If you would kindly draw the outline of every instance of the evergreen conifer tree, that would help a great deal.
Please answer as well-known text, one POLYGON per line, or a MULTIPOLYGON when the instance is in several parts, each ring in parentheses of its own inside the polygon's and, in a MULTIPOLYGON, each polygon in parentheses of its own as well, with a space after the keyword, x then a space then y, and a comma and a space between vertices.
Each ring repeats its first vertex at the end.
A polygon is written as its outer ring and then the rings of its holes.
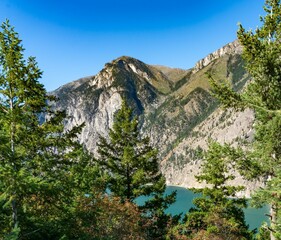
POLYGON ((261 20, 262 25, 254 31, 247 31, 240 25, 238 32, 238 38, 243 47, 243 57, 245 61, 245 66, 252 79, 242 93, 237 93, 232 90, 230 86, 210 78, 216 95, 227 108, 234 108, 239 109, 250 108, 254 110, 255 114, 255 135, 252 150, 238 156, 234 154, 233 159, 237 160, 237 166, 241 171, 247 165, 247 173, 245 170, 240 173, 257 178, 262 176, 265 180, 266 187, 257 192, 253 197, 255 203, 258 207, 265 203, 271 206, 270 218, 271 222, 268 228, 271 232, 270 240, 281 239, 281 214, 280 210, 281 204, 281 191, 280 187, 281 175, 280 169, 281 159, 281 136, 280 132, 281 126, 281 60, 280 56, 281 52, 281 7, 280 0, 266 0, 264 9, 267 14, 261 20))
POLYGON ((78 172, 78 169, 89 164, 81 146, 77 141, 77 136, 82 126, 78 126, 69 131, 64 131, 63 121, 66 116, 64 112, 53 112, 46 102, 54 100, 54 97, 49 96, 43 86, 38 81, 42 75, 42 71, 38 67, 34 57, 24 58, 24 49, 18 35, 8 20, 1 25, 0 38, 0 238, 18 237, 22 239, 54 239, 60 236, 47 237, 61 218, 66 215, 67 206, 71 203, 77 189, 77 182, 83 181, 78 172), (46 119, 42 121, 42 115, 46 115, 46 119))
POLYGON ((165 213, 165 209, 175 201, 175 192, 167 196, 163 195, 166 187, 165 183, 165 179, 159 169, 157 151, 150 145, 148 137, 141 138, 139 133, 137 116, 134 116, 132 110, 128 105, 126 101, 123 100, 121 108, 116 114, 112 128, 109 132, 109 141, 100 136, 100 141, 98 145, 98 150, 99 156, 98 161, 101 166, 108 175, 108 188, 113 195, 120 197, 123 202, 127 201, 134 202, 138 196, 150 196, 150 199, 146 201, 144 205, 140 207, 147 222, 150 222, 147 234, 149 239, 160 239, 164 238, 168 222, 171 221, 177 222, 177 218, 173 219, 165 213), (154 219, 153 222, 149 220, 154 219))
POLYGON ((204 154, 204 158, 201 173, 196 177, 198 181, 207 184, 207 187, 200 189, 193 189, 194 192, 203 194, 202 196, 194 199, 193 202, 196 208, 192 208, 186 216, 184 230, 188 236, 194 239, 235 239, 239 240, 244 239, 252 239, 252 233, 248 230, 248 226, 246 225, 242 208, 246 207, 246 200, 243 198, 236 198, 236 194, 240 191, 244 189, 242 186, 230 186, 228 181, 234 179, 234 177, 231 173, 232 166, 224 147, 217 143, 213 142, 209 146, 208 151, 204 154))
POLYGON ((121 108, 117 113, 114 120, 113 127, 109 133, 109 142, 104 137, 100 137, 100 141, 98 144, 99 162, 102 166, 109 176, 109 181, 108 188, 113 194, 122 198, 123 200, 132 201, 141 196, 147 196, 153 193, 162 193, 165 189, 165 179, 159 170, 158 164, 157 151, 150 146, 148 137, 140 138, 139 133, 137 117, 133 116, 132 108, 131 110, 124 100, 121 108))

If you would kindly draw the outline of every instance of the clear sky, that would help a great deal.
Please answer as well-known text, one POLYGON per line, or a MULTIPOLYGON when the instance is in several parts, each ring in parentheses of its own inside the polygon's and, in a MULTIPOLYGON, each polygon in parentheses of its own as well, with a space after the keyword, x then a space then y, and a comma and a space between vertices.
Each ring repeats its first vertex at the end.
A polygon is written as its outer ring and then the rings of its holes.
POLYGON ((26 56, 36 56, 40 69, 44 71, 42 82, 48 91, 53 90, 66 83, 87 76, 94 75, 102 69, 105 63, 124 55, 133 57, 149 64, 155 64, 186 69, 191 68, 200 59, 224 45, 236 39, 237 23, 240 22, 247 29, 254 29, 260 24, 259 16, 264 14, 263 8, 264 0, 146 0, 0 0, 0 19, 2 23, 7 17, 23 41, 26 56))

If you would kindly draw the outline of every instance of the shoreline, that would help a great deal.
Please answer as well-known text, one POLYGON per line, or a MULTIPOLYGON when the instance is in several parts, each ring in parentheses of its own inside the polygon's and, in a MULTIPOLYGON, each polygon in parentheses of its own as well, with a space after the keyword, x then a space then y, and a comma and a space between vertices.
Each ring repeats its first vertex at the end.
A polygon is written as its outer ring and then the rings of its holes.
MULTIPOLYGON (((241 191, 237 193, 236 197, 239 198, 246 198, 248 200, 252 199, 251 198, 251 193, 252 191, 246 189, 243 191, 241 191)), ((193 192, 191 189, 193 188, 191 188, 180 185, 169 184, 168 186, 166 183, 166 188, 169 187, 177 187, 185 189, 190 191, 193 192)), ((204 188, 203 186, 201 187, 196 187, 198 188, 194 187, 193 189, 200 189, 204 188)))

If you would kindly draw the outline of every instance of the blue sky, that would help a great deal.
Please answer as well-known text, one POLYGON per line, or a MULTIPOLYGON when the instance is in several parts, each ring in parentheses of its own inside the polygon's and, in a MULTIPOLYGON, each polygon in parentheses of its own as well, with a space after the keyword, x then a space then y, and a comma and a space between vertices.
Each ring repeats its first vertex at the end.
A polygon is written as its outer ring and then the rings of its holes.
POLYGON ((237 25, 238 21, 247 29, 255 29, 259 23, 259 16, 264 14, 263 8, 264 0, 203 0, 199 1, 187 0, 75 0, 0 0, 0 19, 2 23, 7 17, 23 41, 26 56, 35 56, 40 67, 44 72, 42 82, 48 91, 53 90, 66 83, 85 76, 94 75, 103 68, 105 63, 124 55, 133 57, 149 64, 155 64, 186 69, 191 68, 200 59, 236 38, 237 25))

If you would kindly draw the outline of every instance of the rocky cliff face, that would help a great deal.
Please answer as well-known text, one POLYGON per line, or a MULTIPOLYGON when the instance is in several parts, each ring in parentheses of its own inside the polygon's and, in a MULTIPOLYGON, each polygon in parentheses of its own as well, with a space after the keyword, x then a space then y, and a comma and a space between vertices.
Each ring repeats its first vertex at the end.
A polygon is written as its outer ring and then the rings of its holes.
MULTIPOLYGON (((52 93, 61 99, 54 107, 61 109, 65 109, 70 117, 65 123, 66 129, 84 122, 85 126, 80 137, 82 143, 91 151, 95 153, 99 135, 107 137, 109 129, 112 125, 115 112, 120 108, 122 98, 126 98, 129 103, 140 117, 140 125, 142 134, 150 137, 152 144, 159 149, 159 158, 162 171, 166 177, 167 184, 188 187, 201 187, 194 177, 200 170, 201 159, 197 157, 197 150, 207 149, 207 139, 210 137, 221 142, 231 143, 238 139, 242 141, 250 138, 253 120, 253 114, 250 110, 240 113, 226 112, 218 108, 218 103, 211 95, 206 72, 211 71, 216 79, 225 79, 230 82, 237 91, 241 90, 249 78, 244 69, 240 54, 242 48, 236 41, 227 45, 201 60, 196 64, 195 68, 190 70, 174 69, 156 65, 152 66, 130 57, 121 57, 109 63, 95 76, 80 79, 74 82, 64 85, 52 93)), ((235 183, 248 185, 247 195, 250 189, 254 188, 256 183, 245 182, 238 174, 235 183)))
POLYGON ((214 60, 224 56, 225 55, 241 54, 242 52, 242 47, 238 41, 239 40, 236 40, 232 42, 227 44, 221 48, 212 53, 208 55, 204 58, 200 60, 196 63, 194 68, 193 71, 195 73, 202 69, 208 65, 214 60))
MULTIPOLYGON (((253 129, 254 113, 248 109, 242 112, 225 111, 219 108, 218 108, 203 121, 194 128, 191 133, 187 136, 173 149, 163 158, 161 164, 162 170, 165 174, 167 183, 169 185, 176 185, 191 188, 199 188, 205 185, 196 181, 195 176, 199 174, 201 166, 201 159, 198 153, 208 148, 208 140, 211 139, 215 140, 221 143, 229 143, 235 146, 238 142, 242 145, 246 142, 253 140, 253 129)), ((231 185, 240 185, 247 186, 246 190, 238 194, 241 196, 250 196, 251 191, 261 185, 261 182, 256 181, 252 182, 246 181, 237 173, 235 173, 236 179, 230 182, 231 185)))
POLYGON ((73 126, 84 122, 85 126, 81 134, 81 141, 92 152, 96 152, 96 144, 100 135, 104 136, 108 136, 108 130, 112 125, 115 112, 121 107, 122 98, 126 98, 134 109, 136 114, 141 115, 147 110, 157 107, 162 98, 162 92, 169 91, 171 84, 164 74, 157 70, 149 67, 140 61, 127 57, 122 57, 106 64, 104 69, 95 76, 80 79, 74 82, 65 85, 50 93, 57 96, 60 100, 53 106, 59 109, 66 109, 67 113, 70 117, 66 120, 65 124, 67 129, 73 126), (157 90, 152 84, 159 86, 157 90))

